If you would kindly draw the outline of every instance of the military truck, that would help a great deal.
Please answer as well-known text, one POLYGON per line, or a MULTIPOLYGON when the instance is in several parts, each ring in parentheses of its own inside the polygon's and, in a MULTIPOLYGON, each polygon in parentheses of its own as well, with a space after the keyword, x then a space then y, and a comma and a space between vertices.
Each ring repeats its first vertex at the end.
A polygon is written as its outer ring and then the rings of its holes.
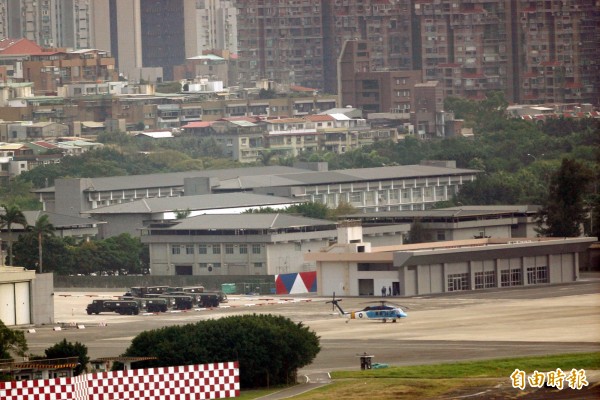
POLYGON ((129 300, 99 300, 94 300, 87 306, 86 310, 88 315, 94 314, 98 314, 102 312, 116 312, 122 315, 138 315, 140 308, 137 301, 129 300))
POLYGON ((157 299, 162 299, 166 301, 170 306, 172 308, 176 310, 187 310, 192 308, 194 304, 194 300, 192 296, 191 296, 186 293, 171 293, 169 294, 163 294, 157 299))
POLYGON ((166 312, 168 309, 168 302, 166 299, 156 298, 150 298, 148 299, 144 299, 145 307, 145 309, 149 312, 166 312))

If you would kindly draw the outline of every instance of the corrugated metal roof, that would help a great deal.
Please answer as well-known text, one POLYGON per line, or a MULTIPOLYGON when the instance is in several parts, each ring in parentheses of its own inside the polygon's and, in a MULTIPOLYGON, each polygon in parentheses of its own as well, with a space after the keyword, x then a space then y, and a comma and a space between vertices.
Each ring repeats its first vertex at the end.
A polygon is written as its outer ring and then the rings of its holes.
MULTIPOLYGON (((185 178, 211 177, 215 177, 223 181, 239 177, 286 174, 302 172, 307 170, 284 166, 263 166, 261 167, 253 167, 207 170, 201 170, 167 173, 162 173, 142 175, 120 176, 92 178, 84 178, 90 183, 86 190, 95 191, 124 190, 128 189, 168 187, 183 186, 185 178)), ((54 187, 37 190, 35 192, 54 192, 54 187)))
POLYGON ((222 214, 202 215, 185 219, 173 226, 160 229, 173 230, 203 230, 254 229, 275 229, 315 226, 326 226, 331 225, 335 230, 335 222, 331 221, 296 216, 282 213, 283 214, 222 214))
POLYGON ((135 214, 140 213, 144 214, 162 212, 171 212, 188 209, 192 211, 222 209, 243 207, 260 206, 267 207, 272 205, 289 204, 298 203, 299 201, 288 198, 248 193, 237 193, 235 194, 214 194, 161 198, 148 198, 99 208, 86 212, 93 215, 104 214, 121 214, 130 213, 135 214))
POLYGON ((384 167, 351 169, 330 171, 308 172, 304 171, 297 173, 286 174, 277 176, 271 175, 267 176, 237 177, 231 180, 222 180, 219 189, 228 189, 281 186, 298 186, 314 184, 333 184, 350 182, 369 181, 374 181, 388 179, 423 178, 430 177, 460 175, 464 174, 477 173, 478 171, 470 169, 451 168, 420 165, 408 165, 404 166, 396 166, 384 167))

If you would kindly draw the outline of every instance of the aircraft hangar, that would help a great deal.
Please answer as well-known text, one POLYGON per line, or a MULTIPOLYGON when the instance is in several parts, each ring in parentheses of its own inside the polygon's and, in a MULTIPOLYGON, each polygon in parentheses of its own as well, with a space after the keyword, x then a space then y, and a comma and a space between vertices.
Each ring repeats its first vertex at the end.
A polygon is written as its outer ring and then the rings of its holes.
POLYGON ((385 289, 385 295, 415 296, 456 291, 474 290, 572 282, 577 280, 579 275, 579 255, 598 239, 588 237, 566 238, 486 238, 380 247, 373 247, 363 242, 360 226, 340 227, 347 232, 338 234, 339 242, 321 251, 305 254, 306 261, 315 261, 317 266, 317 290, 319 295, 362 296, 382 296, 385 289))

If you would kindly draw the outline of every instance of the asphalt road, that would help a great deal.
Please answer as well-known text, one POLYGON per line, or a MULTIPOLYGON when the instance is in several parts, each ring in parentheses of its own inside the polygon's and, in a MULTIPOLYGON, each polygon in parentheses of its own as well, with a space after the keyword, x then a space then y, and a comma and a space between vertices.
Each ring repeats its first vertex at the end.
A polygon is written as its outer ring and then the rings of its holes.
MULTIPOLYGON (((86 345, 91 358, 117 356, 124 352, 135 335, 142 331, 170 325, 182 324, 234 314, 263 313, 282 314, 297 322, 301 321, 319 335, 322 349, 312 364, 302 369, 299 373, 310 377, 313 383, 326 381, 327 373, 333 370, 360 369, 358 354, 365 352, 375 357, 372 361, 396 366, 531 355, 542 355, 570 352, 600 351, 600 280, 593 279, 569 284, 510 289, 464 292, 440 295, 403 298, 385 298, 407 308, 408 317, 396 323, 375 321, 347 320, 339 316, 327 302, 328 298, 309 296, 230 296, 230 302, 216 309, 131 316, 113 314, 87 315, 84 307, 95 298, 113 298, 122 292, 55 292, 55 325, 36 327, 35 332, 25 334, 32 354, 43 354, 44 350, 65 338, 71 342, 80 342, 86 345), (78 329, 72 325, 83 325, 85 329, 78 329), (54 330, 59 325, 63 330, 54 330)), ((363 309, 367 302, 381 300, 381 297, 365 298, 343 298, 341 305, 347 311, 363 309)), ((284 398, 275 396, 268 399, 284 398)))

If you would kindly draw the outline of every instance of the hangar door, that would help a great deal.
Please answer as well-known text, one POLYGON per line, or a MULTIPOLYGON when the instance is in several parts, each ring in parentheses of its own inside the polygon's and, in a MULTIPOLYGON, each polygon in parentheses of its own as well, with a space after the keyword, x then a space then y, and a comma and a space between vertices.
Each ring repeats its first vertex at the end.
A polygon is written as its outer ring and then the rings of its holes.
POLYGON ((31 323, 30 312, 30 287, 29 282, 20 282, 16 283, 12 283, 0 284, 0 320, 2 320, 5 325, 9 326, 29 324, 31 323))

